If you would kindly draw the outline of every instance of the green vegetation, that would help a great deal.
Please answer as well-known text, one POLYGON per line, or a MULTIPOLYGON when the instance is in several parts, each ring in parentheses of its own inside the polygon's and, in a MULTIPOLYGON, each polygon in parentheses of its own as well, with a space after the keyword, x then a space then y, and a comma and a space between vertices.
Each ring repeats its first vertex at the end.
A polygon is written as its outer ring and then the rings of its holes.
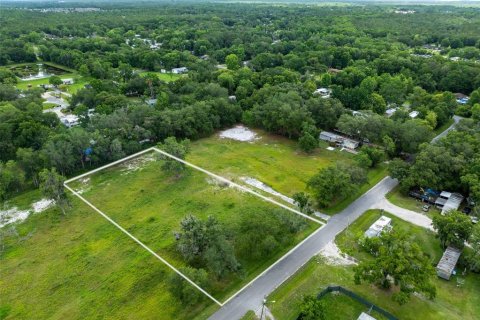
MULTIPOLYGON (((25 222, 17 226, 18 237, 9 238, 5 244, 5 250, 0 259, 0 296, 0 310, 7 310, 5 319, 16 319, 49 318, 53 319, 121 318, 128 314, 133 314, 144 319, 205 319, 219 307, 207 299, 194 306, 186 307, 170 294, 166 280, 172 273, 167 267, 76 198, 72 198, 72 208, 65 217, 59 209, 53 208, 32 216, 25 222), (34 305, 28 302, 35 301, 34 305)), ((34 201, 40 199, 39 191, 25 193, 9 201, 8 205, 26 209, 34 201)))
MULTIPOLYGON (((332 284, 344 286, 402 319, 425 319, 429 318, 442 319, 474 319, 480 312, 480 276, 471 273, 464 276, 453 276, 450 281, 435 279, 434 284, 437 289, 437 296, 434 302, 422 297, 412 296, 411 300, 405 305, 400 305, 391 301, 391 296, 396 291, 385 291, 369 284, 355 285, 354 280, 354 266, 338 266, 330 265, 320 257, 315 257, 309 262, 291 278, 270 295, 267 300, 277 301, 268 305, 275 317, 280 320, 294 319, 298 316, 303 296, 320 292, 325 287, 332 284), (466 281, 462 286, 457 286, 457 277, 466 281)), ((336 241, 340 248, 347 249, 350 254, 359 259, 368 259, 370 255, 355 249, 356 239, 381 215, 378 210, 368 211, 337 237, 336 241)), ((432 233, 384 213, 393 219, 394 229, 405 231, 421 246, 423 251, 429 254, 432 258, 432 263, 438 262, 442 253, 439 240, 432 233)), ((345 304, 333 304, 334 311, 349 308, 345 304)), ((333 316, 328 319, 345 319, 333 316)))
MULTIPOLYGON (((211 293, 219 299, 225 299, 279 258, 290 248, 320 225, 311 222, 307 223, 293 213, 288 212, 257 197, 237 190, 213 179, 201 172, 191 169, 187 170, 179 177, 163 170, 164 162, 160 160, 154 161, 151 154, 94 174, 86 180, 81 180, 71 183, 72 188, 85 191, 81 194, 101 210, 176 267, 183 267, 187 265, 185 260, 177 249, 174 233, 182 231, 180 224, 186 216, 193 215, 203 220, 211 216, 218 220, 226 229, 241 268, 241 274, 230 273, 225 277, 210 277, 211 293), (294 232, 288 231, 282 224, 292 225, 294 232)), ((204 264, 194 264, 196 268, 204 264)))
POLYGON ((156 77, 160 80, 165 82, 169 82, 174 81, 184 76, 180 74, 166 73, 157 72, 149 71, 142 71, 138 73, 138 74, 143 77, 143 76, 152 75, 156 77))

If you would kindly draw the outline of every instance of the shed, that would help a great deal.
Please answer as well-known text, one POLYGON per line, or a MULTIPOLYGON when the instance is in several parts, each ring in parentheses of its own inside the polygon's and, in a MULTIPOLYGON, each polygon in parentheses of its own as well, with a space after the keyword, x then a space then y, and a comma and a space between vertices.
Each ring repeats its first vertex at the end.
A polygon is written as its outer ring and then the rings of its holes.
POLYGON ((182 67, 178 68, 174 68, 170 71, 174 74, 182 74, 188 72, 188 68, 186 67, 182 67))
POLYGON ((443 207, 441 213, 444 214, 449 211, 453 210, 457 210, 462 202, 464 198, 463 196, 457 193, 453 193, 446 202, 443 207))
POLYGON ((377 319, 368 314, 364 312, 362 312, 357 319, 358 320, 375 320, 377 319))
POLYGON ((322 131, 320 134, 319 139, 322 140, 330 142, 339 142, 344 138, 334 133, 329 132, 325 131, 322 131))
POLYGON ((456 265, 461 254, 461 250, 451 246, 448 246, 443 255, 436 268, 437 276, 446 280, 449 280, 453 272, 456 265))
POLYGON ((379 236, 383 231, 387 231, 391 230, 392 226, 391 225, 391 218, 385 216, 381 216, 376 222, 371 225, 369 229, 365 232, 365 236, 369 238, 371 238, 379 236))

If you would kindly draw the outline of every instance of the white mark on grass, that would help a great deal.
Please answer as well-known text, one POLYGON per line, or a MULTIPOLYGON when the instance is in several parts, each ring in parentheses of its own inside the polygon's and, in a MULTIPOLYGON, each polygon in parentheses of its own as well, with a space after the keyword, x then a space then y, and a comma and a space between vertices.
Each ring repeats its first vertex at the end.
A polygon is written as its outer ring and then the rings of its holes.
POLYGON ((54 202, 53 200, 46 199, 42 199, 32 204, 31 209, 25 210, 20 210, 16 207, 0 211, 0 228, 13 223, 25 221, 28 218, 30 214, 35 213, 39 213, 49 208, 54 202))
POLYGON ((277 197, 290 204, 294 205, 294 200, 278 192, 269 186, 262 182, 254 178, 248 177, 241 177, 240 179, 246 183, 247 184, 261 190, 277 197))
POLYGON ((136 158, 123 162, 121 165, 123 174, 127 174, 141 170, 150 162, 156 160, 154 154, 149 154, 144 156, 136 158))
POLYGON ((233 128, 225 130, 221 132, 220 133, 220 138, 224 138, 245 142, 252 142, 256 140, 260 139, 255 132, 246 127, 242 126, 243 125, 238 125, 233 128))
POLYGON ((357 264, 354 258, 342 253, 335 243, 332 241, 326 244, 326 246, 318 253, 322 256, 325 257, 327 264, 336 266, 343 265, 355 265, 357 264))

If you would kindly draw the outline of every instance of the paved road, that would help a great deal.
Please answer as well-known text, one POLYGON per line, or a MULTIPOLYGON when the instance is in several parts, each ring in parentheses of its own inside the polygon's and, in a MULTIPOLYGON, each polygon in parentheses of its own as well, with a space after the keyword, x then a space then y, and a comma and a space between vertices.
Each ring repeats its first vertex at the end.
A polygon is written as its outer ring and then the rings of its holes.
POLYGON ((230 320, 239 319, 249 310, 258 310, 261 306, 264 297, 270 293, 292 275, 315 255, 329 242, 333 240, 337 234, 343 230, 350 224, 367 210, 383 199, 385 195, 399 183, 390 177, 386 177, 380 182, 345 209, 331 218, 325 226, 318 230, 292 252, 268 271, 226 304, 218 311, 209 318, 213 320, 230 320))
POLYGON ((453 130, 458 122, 463 118, 459 116, 454 115, 456 116, 453 116, 454 123, 444 131, 438 135, 434 138, 433 137, 432 142, 434 142, 443 137, 447 135, 449 131, 453 130))
MULTIPOLYGON (((387 177, 359 198, 342 211, 330 218, 327 224, 318 230, 299 246, 270 269, 226 304, 208 319, 214 320, 230 320, 239 319, 249 310, 257 311, 261 308, 263 299, 297 271, 302 266, 321 250, 327 243, 334 240, 335 236, 343 230, 360 216, 367 210, 373 208, 379 208, 380 204, 384 203, 386 194, 398 184, 397 180, 387 177)), ((396 212, 426 227, 431 228, 430 222, 424 219, 420 221, 418 216, 413 216, 408 212, 397 210, 396 212)), ((448 128, 432 140, 432 143, 445 136, 451 131, 462 118, 454 115, 454 123, 448 128)), ((389 209, 394 210, 392 204, 389 209)))

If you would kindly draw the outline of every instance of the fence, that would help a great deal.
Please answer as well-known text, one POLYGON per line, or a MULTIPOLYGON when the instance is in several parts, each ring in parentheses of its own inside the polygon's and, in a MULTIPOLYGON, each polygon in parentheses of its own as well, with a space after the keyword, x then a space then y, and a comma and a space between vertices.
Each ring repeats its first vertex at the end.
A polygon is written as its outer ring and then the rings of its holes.
POLYGON ((360 296, 353 292, 340 286, 329 286, 323 290, 317 295, 317 299, 320 299, 327 294, 333 292, 340 292, 344 294, 361 303, 370 309, 375 311, 390 320, 398 320, 398 319, 387 311, 381 308, 360 296))

